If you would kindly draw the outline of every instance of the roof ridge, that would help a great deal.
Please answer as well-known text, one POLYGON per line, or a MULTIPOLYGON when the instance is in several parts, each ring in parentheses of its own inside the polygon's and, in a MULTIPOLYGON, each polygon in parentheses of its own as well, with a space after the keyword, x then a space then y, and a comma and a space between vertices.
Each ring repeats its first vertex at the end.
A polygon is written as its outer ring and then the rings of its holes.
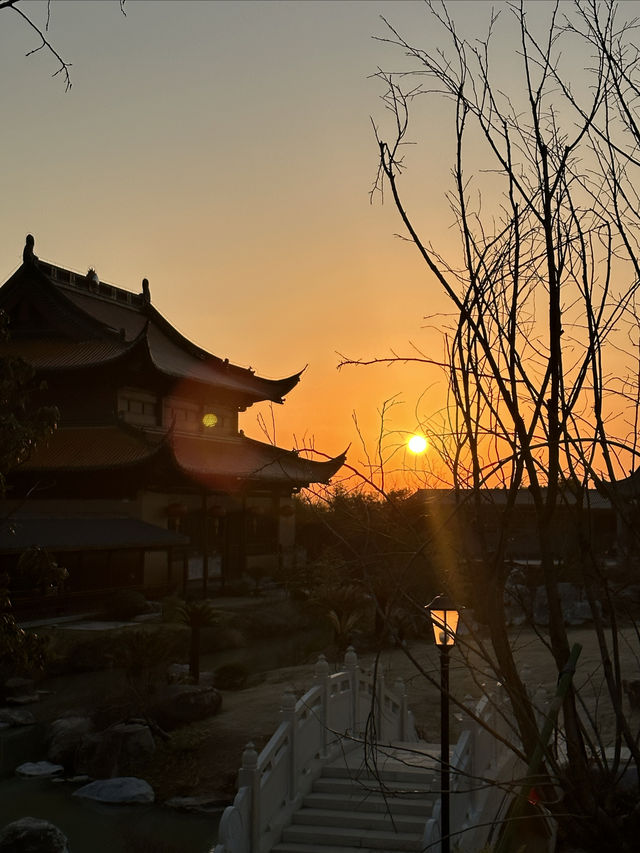
POLYGON ((65 266, 46 260, 38 259, 37 263, 41 271, 56 285, 64 289, 70 288, 76 291, 87 293, 92 296, 116 303, 122 306, 129 306, 133 308, 138 308, 144 305, 143 295, 99 279, 92 267, 84 274, 65 266))

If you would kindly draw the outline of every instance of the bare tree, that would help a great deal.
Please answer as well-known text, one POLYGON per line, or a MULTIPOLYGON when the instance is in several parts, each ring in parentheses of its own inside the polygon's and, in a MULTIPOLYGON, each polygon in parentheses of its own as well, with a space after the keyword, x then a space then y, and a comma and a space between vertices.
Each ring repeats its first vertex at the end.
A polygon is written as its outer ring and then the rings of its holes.
POLYGON ((605 681, 605 703, 616 721, 612 754, 576 688, 568 689, 562 706, 566 762, 545 751, 546 791, 560 785, 564 797, 552 806, 568 835, 588 850, 634 850, 637 818, 616 793, 624 746, 640 773, 638 738, 624 709, 616 606, 609 570, 594 544, 590 506, 596 489, 617 502, 616 481, 635 467, 637 395, 626 335, 637 336, 636 302, 640 280, 638 168, 640 164, 640 53, 634 42, 635 23, 619 22, 620 11, 614 2, 580 1, 552 6, 542 31, 540 6, 530 19, 531 4, 510 1, 490 17, 486 39, 470 42, 463 37, 444 3, 429 2, 427 11, 447 46, 428 51, 410 43, 388 21, 386 42, 402 50, 410 62, 407 72, 377 74, 385 87, 384 102, 393 119, 390 136, 376 127, 380 158, 374 192, 389 193, 408 234, 438 286, 451 302, 453 320, 445 335, 449 397, 447 431, 435 430, 457 497, 458 524, 474 531, 473 541, 462 540, 459 563, 440 579, 447 592, 460 594, 460 568, 489 629, 492 651, 516 718, 521 753, 529 759, 541 743, 535 712, 517 665, 505 614, 505 590, 512 567, 508 558, 517 505, 524 491, 532 503, 541 576, 549 613, 547 643, 560 676, 571 654, 561 599, 557 527, 560 516, 570 529, 577 570, 591 609, 605 681), (452 187, 446 199, 461 242, 459 254, 448 259, 429 243, 409 205, 404 173, 412 117, 435 98, 447 102, 453 132, 452 187), (494 71, 494 36, 505 15, 520 69, 509 82, 494 71), (491 513, 489 486, 501 487, 501 507, 491 513), (575 80, 576 54, 585 71, 575 80))
MULTIPOLYGON (((27 27, 36 35, 40 42, 37 46, 27 52, 26 56, 28 57, 42 51, 51 55, 57 63, 57 69, 53 72, 52 77, 61 75, 65 83, 65 91, 69 91, 72 86, 70 71, 72 64, 64 59, 48 36, 51 17, 51 0, 47 0, 46 7, 46 16, 43 24, 38 23, 32 14, 26 13, 20 4, 22 0, 0 0, 0 10, 10 10, 17 14, 24 22, 27 27)), ((126 0, 118 0, 121 13, 126 16, 125 6, 126 0)))

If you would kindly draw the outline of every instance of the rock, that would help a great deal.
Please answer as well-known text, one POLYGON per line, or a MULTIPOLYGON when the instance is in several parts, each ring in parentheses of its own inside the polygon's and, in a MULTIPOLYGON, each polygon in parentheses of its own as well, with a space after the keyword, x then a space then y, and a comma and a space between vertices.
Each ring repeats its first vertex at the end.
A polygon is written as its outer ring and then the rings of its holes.
POLYGON ((68 840, 59 828, 47 821, 31 817, 25 817, 8 824, 0 830, 0 853, 69 853, 68 840))
POLYGON ((218 713, 222 704, 222 696, 215 688, 200 685, 176 684, 164 687, 156 696, 150 714, 162 728, 169 729, 212 716, 218 713))
MULTIPOLYGON (((592 621, 591 607, 585 597, 583 589, 573 584, 567 583, 559 583, 558 588, 565 624, 573 626, 578 626, 592 621)), ((549 625, 549 611, 545 588, 541 586, 536 588, 534 603, 534 618, 537 625, 549 625)), ((601 616, 602 611, 599 602, 597 604, 601 616)))
POLYGON ((15 771, 17 775, 27 777, 48 777, 58 775, 64 771, 64 767, 60 764, 56 764, 46 761, 38 762, 27 762, 18 766, 15 771))
POLYGON ((11 697, 28 695, 32 695, 36 692, 34 679, 18 677, 11 677, 6 680, 4 684, 4 694, 6 698, 11 697))
POLYGON ((55 784, 74 784, 87 783, 92 781, 91 777, 86 774, 79 775, 68 777, 55 777, 51 779, 51 782, 55 784))
POLYGON ((144 723, 119 723, 101 732, 87 735, 83 738, 82 747, 77 763, 79 768, 94 778, 106 778, 117 777, 131 771, 140 763, 148 759, 155 750, 155 741, 149 727, 144 723))
POLYGON ((213 794, 206 794, 197 796, 179 796, 173 797, 165 801, 164 805, 168 807, 183 811, 205 814, 212 814, 220 811, 230 804, 230 799, 221 795, 213 794))
POLYGON ((167 671, 167 680, 169 684, 186 683, 190 683, 189 668, 188 664, 183 664, 173 663, 168 666, 167 671))
POLYGON ((31 704, 39 701, 40 697, 36 692, 31 694, 8 696, 7 695, 6 700, 7 704, 16 705, 20 705, 31 704))
POLYGON ((34 715, 28 710, 20 708, 0 708, 0 723, 4 723, 8 726, 25 726, 34 725, 36 721, 34 715))
MULTIPOLYGON (((167 680, 169 684, 192 684, 192 680, 189 671, 189 666, 185 664, 171 664, 167 670, 167 680)), ((200 672, 198 686, 215 687, 215 673, 208 671, 200 672)))
POLYGON ((505 616, 507 625, 519 626, 531 619, 533 604, 533 592, 529 587, 523 584, 513 582, 509 577, 505 590, 505 616))
MULTIPOLYGON (((565 612, 565 624, 572 626, 578 626, 591 622, 593 618, 589 601, 575 601, 565 612)), ((601 616, 601 607, 598 601, 596 604, 601 616)))
POLYGON ((153 803, 155 798, 153 790, 145 780, 134 777, 118 777, 110 779, 94 781, 73 792, 73 796, 84 798, 106 803, 153 803))
POLYGON ((71 772, 75 769, 80 751, 83 738, 94 730, 91 718, 79 716, 71 716, 55 720, 51 723, 49 731, 49 742, 47 752, 48 761, 63 764, 67 770, 71 772))

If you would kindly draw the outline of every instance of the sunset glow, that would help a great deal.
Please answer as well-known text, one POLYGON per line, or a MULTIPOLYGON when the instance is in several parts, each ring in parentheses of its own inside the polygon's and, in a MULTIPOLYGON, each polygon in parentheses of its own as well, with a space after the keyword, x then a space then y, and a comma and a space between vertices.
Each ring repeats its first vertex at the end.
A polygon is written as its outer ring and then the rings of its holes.
MULTIPOLYGON (((90 266, 102 281, 139 294, 143 277, 149 280, 151 303, 189 340, 216 356, 275 380, 308 368, 282 406, 259 402, 240 414, 239 426, 249 437, 264 440, 263 423, 272 424, 281 447, 311 448, 333 457, 350 445, 349 463, 361 471, 381 434, 396 446, 398 431, 415 420, 416 405, 428 387, 430 412, 447 406, 447 377, 427 360, 372 365, 377 357, 419 349, 431 356, 441 343, 422 319, 449 311, 448 301, 412 246, 395 236, 400 227, 395 209, 369 193, 378 167, 379 147, 370 123, 386 117, 375 69, 397 66, 397 51, 374 38, 385 36, 384 16, 403 33, 423 32, 425 50, 433 47, 438 34, 424 29, 428 17, 422 4, 397 0, 370 0, 366 3, 284 2, 127 2, 125 18, 117 3, 81 3, 59 0, 51 9, 51 40, 71 66, 72 89, 66 93, 53 56, 44 50, 25 57, 39 42, 20 16, 2 12, 0 63, 5 124, 3 139, 5 197, 12 201, 0 215, 0 280, 6 280, 20 264, 26 233, 35 235, 37 256, 85 275, 90 266), (380 411, 387 400, 397 400, 381 427, 380 411), (336 370, 342 357, 368 363, 336 370)), ((431 129, 448 125, 447 101, 425 118, 415 115, 412 139, 429 141, 429 157, 413 156, 404 186, 411 209, 423 211, 425 234, 443 256, 455 257, 459 249, 445 197, 455 156, 454 137, 431 129)), ((491 2, 457 0, 463 36, 475 37, 491 18, 491 2)), ((46 28, 48 5, 31 3, 37 24, 46 28)), ((428 447, 411 442, 408 451, 419 456, 428 447)))
POLYGON ((408 441, 407 445, 410 451, 415 454, 420 454, 426 451, 428 444, 426 439, 424 436, 415 434, 408 441))

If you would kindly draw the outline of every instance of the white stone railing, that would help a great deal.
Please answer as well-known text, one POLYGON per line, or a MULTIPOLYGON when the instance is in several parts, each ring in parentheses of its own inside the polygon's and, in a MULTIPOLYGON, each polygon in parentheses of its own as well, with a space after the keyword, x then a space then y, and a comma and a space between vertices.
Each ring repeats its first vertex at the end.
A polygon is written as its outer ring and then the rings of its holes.
POLYGON ((345 670, 330 675, 327 660, 321 655, 316 665, 314 686, 297 701, 290 690, 284 694, 281 710, 282 720, 277 730, 259 755, 251 742, 244 751, 238 781, 238 792, 232 805, 225 809, 219 827, 219 841, 213 853, 267 853, 280 838, 282 831, 321 772, 324 763, 361 745, 369 721, 375 721, 376 742, 382 744, 396 741, 417 742, 417 737, 403 682, 399 679, 391 690, 386 686, 382 674, 362 673, 355 651, 350 646, 345 656, 345 670))
MULTIPOLYGON (((522 775, 523 765, 514 752, 495 736, 495 732, 509 742, 514 736, 509 726, 509 705, 503 688, 499 684, 495 690, 480 698, 473 713, 481 722, 471 719, 468 727, 463 730, 452 752, 450 760, 451 776, 450 815, 451 849, 464 853, 474 853, 483 848, 490 834, 493 822, 510 799, 510 783, 522 775)), ((440 799, 434 805, 431 818, 426 822, 422 850, 438 850, 440 842, 440 799)))

